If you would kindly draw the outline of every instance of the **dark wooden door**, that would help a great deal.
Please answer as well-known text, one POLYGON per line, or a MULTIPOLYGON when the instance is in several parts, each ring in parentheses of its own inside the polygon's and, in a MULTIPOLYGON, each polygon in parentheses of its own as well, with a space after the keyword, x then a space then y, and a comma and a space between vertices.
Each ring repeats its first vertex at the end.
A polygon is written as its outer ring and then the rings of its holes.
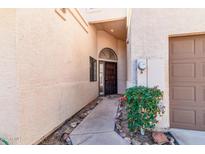
POLYGON ((117 92, 117 63, 111 62, 105 62, 105 95, 107 95, 116 94, 117 92))

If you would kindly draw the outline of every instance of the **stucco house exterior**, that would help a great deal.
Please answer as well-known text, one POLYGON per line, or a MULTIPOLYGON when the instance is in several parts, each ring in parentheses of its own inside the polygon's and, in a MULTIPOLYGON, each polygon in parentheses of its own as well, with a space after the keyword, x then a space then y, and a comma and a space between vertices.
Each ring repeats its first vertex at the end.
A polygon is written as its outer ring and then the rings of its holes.
POLYGON ((137 85, 142 85, 151 87, 158 86, 164 93, 162 104, 166 106, 166 113, 160 118, 156 130, 166 130, 170 128, 181 128, 205 131, 205 18, 205 9, 108 9, 97 9, 93 8, 87 9, 61 8, 63 9, 0 9, 0 62, 0 68, 1 72, 0 79, 0 136, 8 138, 11 144, 36 144, 52 132, 59 126, 86 105, 100 95, 123 94, 127 88, 137 85), (145 66, 142 71, 139 67, 140 63, 145 66))

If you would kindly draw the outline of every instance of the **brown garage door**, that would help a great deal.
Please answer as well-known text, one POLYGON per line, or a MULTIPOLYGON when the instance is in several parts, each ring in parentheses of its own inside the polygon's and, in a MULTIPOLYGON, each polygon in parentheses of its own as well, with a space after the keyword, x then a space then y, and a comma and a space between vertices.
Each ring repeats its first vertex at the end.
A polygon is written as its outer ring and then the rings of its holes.
POLYGON ((205 130, 205 35, 196 36, 176 37, 170 38, 170 71, 170 113, 171 127, 176 128, 181 128, 199 130, 205 130))

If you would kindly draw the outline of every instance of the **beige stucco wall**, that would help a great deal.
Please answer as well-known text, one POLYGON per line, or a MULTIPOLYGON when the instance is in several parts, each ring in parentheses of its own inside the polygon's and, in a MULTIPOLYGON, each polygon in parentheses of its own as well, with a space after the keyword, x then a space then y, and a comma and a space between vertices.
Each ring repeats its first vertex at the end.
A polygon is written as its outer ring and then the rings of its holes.
POLYGON ((127 72, 127 61, 126 63, 127 58, 126 45, 125 41, 119 40, 117 40, 117 44, 118 62, 117 66, 118 76, 118 92, 119 94, 123 94, 125 92, 126 88, 127 72))
POLYGON ((101 31, 97 31, 97 46, 98 56, 100 52, 103 48, 110 48, 114 50, 118 58, 117 64, 118 78, 118 92, 119 94, 123 94, 126 88, 126 73, 127 75, 126 68, 126 46, 125 41, 119 40, 115 38, 115 37, 104 31, 100 30, 101 31))
POLYGON ((142 80, 146 80, 148 86, 152 86, 157 85, 164 91, 164 98, 163 102, 166 107, 166 112, 162 119, 161 117, 158 128, 165 128, 169 127, 169 81, 168 60, 169 46, 168 48, 169 40, 168 42, 169 35, 187 33, 201 32, 205 32, 205 9, 133 9, 132 12, 131 25, 130 29, 131 31, 129 39, 130 43, 128 46, 129 51, 128 58, 130 62, 130 69, 128 69, 128 83, 136 83, 136 78, 140 83, 142 80), (147 68, 148 78, 141 77, 140 73, 136 75, 136 60, 141 58, 147 60, 148 70, 147 68))
POLYGON ((18 90, 17 92, 18 86, 16 68, 16 62, 17 64, 16 55, 16 49, 15 51, 16 43, 16 36, 15 38, 16 30, 15 24, 16 17, 16 13, 15 9, 0 9, 0 73, 0 127, 0 137, 7 139, 11 144, 18 142, 20 140, 19 135, 19 115, 20 113, 18 101, 18 90))
POLYGON ((55 9, 16 9, 16 15, 5 16, 5 20, 0 22, 8 28, 3 29, 5 34, 1 41, 7 36, 12 36, 9 41, 5 41, 9 44, 5 48, 7 52, 2 53, 1 49, 1 54, 5 63, 8 62, 8 69, 10 69, 12 73, 6 75, 0 82, 7 82, 6 85, 10 89, 4 95, 4 97, 0 97, 1 101, 1 106, 9 107, 5 112, 1 113, 1 122, 0 131, 2 132, 6 131, 6 135, 11 136, 15 136, 16 123, 21 125, 17 127, 20 131, 18 137, 21 139, 15 144, 31 144, 35 143, 41 138, 78 111, 84 106, 98 96, 98 82, 89 82, 89 55, 97 59, 96 44, 96 31, 94 27, 89 25, 87 33, 69 11, 65 14, 66 21, 62 20, 55 12, 55 9), (18 93, 19 93, 18 105, 17 107, 16 90, 15 92, 16 79, 19 85, 18 93), (12 28, 13 24, 16 25, 16 39, 12 28), (2 113, 4 117, 8 114, 6 120, 2 119, 2 113), (19 120, 17 120, 16 114, 20 114, 19 120), (11 29, 9 33, 4 30, 11 29), (16 42, 16 50, 12 49, 15 47, 15 40, 16 42), (9 99, 4 103, 3 99, 9 99), (5 126, 2 129, 2 121, 5 126), (16 110, 20 107, 20 111, 16 110), (4 130, 9 128, 12 130, 4 130))
POLYGON ((0 136, 9 139, 10 144, 30 144, 37 143, 43 137, 49 134, 55 128, 78 111, 84 106, 98 96, 98 82, 89 82, 89 55, 97 59, 100 50, 105 47, 110 47, 115 51, 118 57, 118 92, 123 93, 126 86, 126 46, 124 41, 118 40, 109 34, 103 31, 96 32, 95 27, 86 23, 82 23, 83 21, 78 13, 67 10, 65 14, 61 12, 62 18, 55 11, 55 9, 0 9, 0 33, 1 31, 0 48, 0 68, 1 72, 0 81, 0 101, 1 105, 0 112, 0 136))

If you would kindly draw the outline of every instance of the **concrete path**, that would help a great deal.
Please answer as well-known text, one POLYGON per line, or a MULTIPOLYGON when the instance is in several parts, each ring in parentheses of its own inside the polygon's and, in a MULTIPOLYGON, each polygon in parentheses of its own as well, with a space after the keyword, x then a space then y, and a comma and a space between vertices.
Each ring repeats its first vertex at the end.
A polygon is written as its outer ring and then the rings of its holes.
POLYGON ((115 118, 117 111, 118 106, 118 102, 116 98, 109 99, 109 98, 104 97, 102 101, 76 128, 71 132, 70 136, 73 144, 76 145, 126 145, 130 144, 126 141, 114 131, 115 122, 115 118))
POLYGON ((177 129, 171 128, 170 131, 171 133, 175 138, 177 140, 179 144, 184 145, 205 145, 205 132, 203 131, 186 130, 184 129, 177 129))

